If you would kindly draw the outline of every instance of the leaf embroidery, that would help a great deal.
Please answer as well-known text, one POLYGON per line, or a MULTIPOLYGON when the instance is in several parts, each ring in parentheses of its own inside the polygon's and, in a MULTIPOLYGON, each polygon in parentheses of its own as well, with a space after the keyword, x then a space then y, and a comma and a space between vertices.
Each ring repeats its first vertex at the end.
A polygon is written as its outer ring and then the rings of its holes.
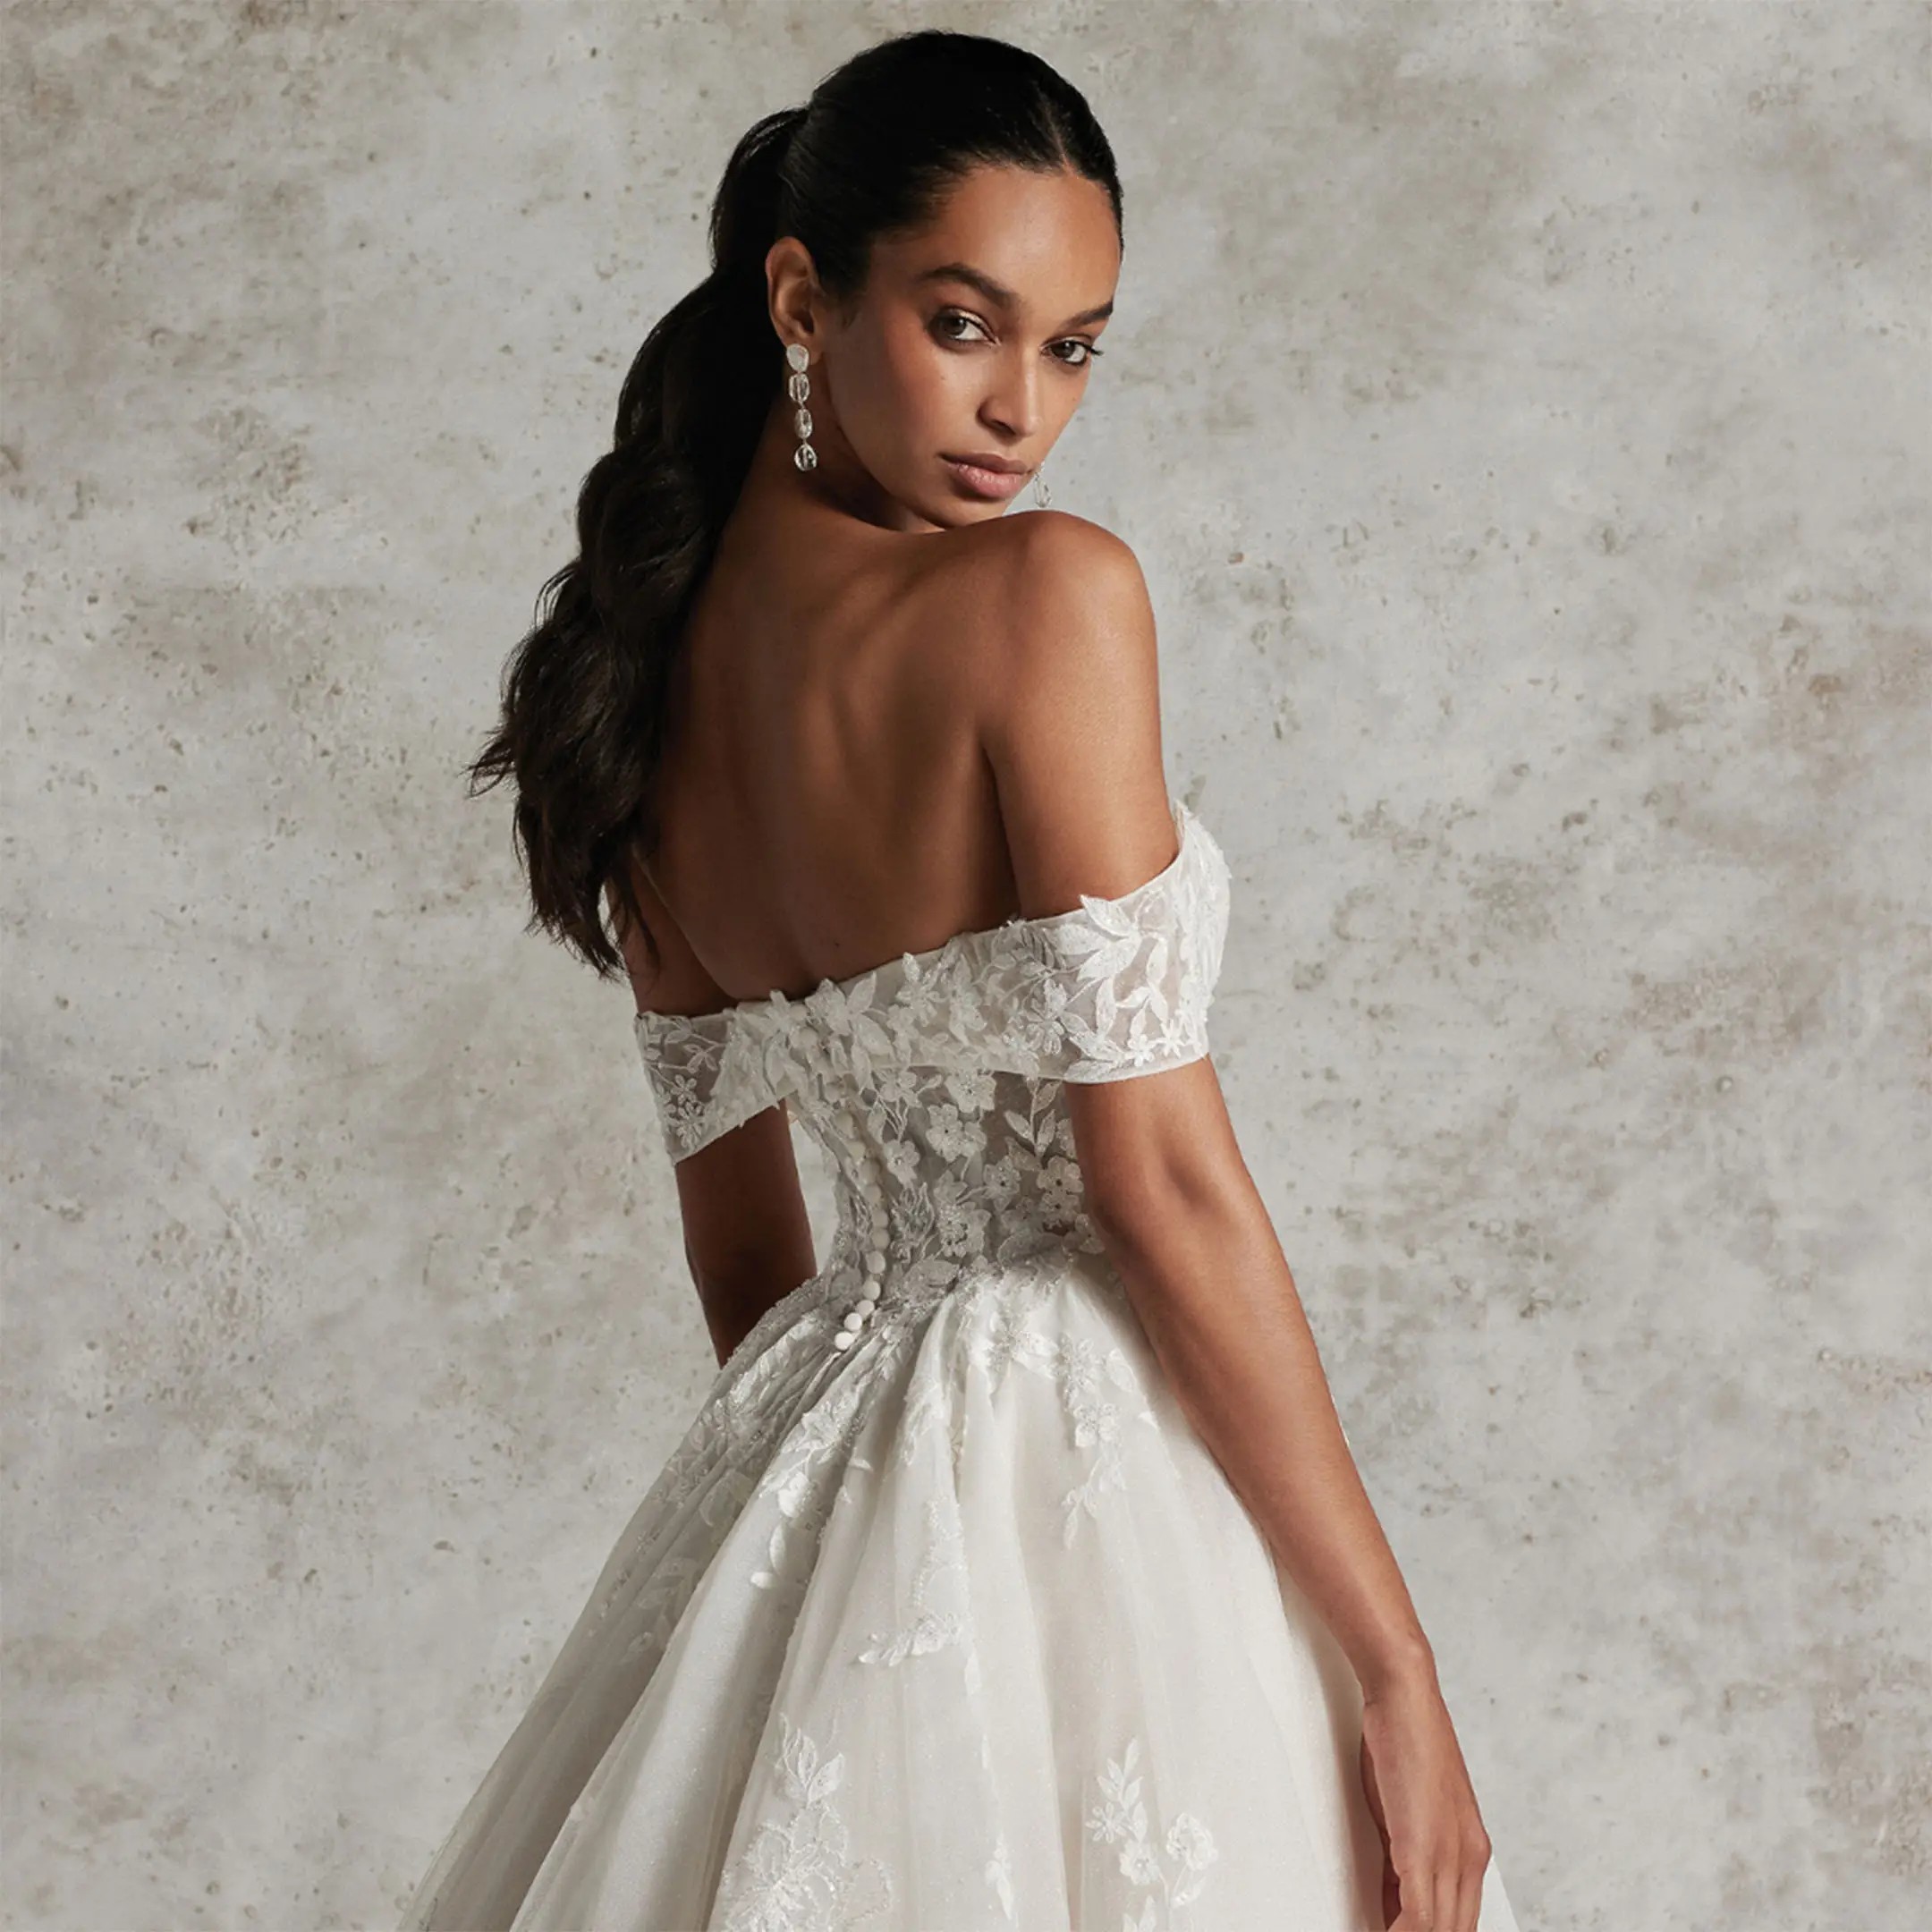
POLYGON ((928 1500, 925 1510, 925 1544, 911 1588, 912 1611, 909 1620, 890 1632, 874 1632, 854 1660, 861 1664, 896 1666, 910 1658, 928 1656, 957 1646, 967 1649, 967 1690, 977 1690, 977 1654, 973 1651, 967 1616, 959 1610, 941 1610, 932 1599, 942 1577, 964 1579, 966 1572, 963 1540, 959 1522, 946 1521, 939 1500, 928 1500))

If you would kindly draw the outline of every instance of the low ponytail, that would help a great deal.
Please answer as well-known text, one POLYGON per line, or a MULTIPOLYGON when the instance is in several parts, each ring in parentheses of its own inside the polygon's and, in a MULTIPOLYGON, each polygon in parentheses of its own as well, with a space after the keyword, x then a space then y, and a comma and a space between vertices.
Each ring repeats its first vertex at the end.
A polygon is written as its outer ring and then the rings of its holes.
POLYGON ((530 929, 546 929, 608 978, 624 966, 602 916, 606 889, 657 954, 633 888, 627 855, 657 843, 648 802, 651 780, 664 755, 666 699, 684 621, 741 487, 782 374, 782 349, 769 321, 763 259, 779 232, 784 158, 806 109, 794 106, 758 120, 738 142, 710 210, 711 273, 658 320, 637 352, 619 393, 612 447, 585 475, 575 513, 579 555, 543 585, 536 621, 504 668, 500 724, 467 771, 472 796, 510 777, 517 793, 513 831, 531 892, 530 929))

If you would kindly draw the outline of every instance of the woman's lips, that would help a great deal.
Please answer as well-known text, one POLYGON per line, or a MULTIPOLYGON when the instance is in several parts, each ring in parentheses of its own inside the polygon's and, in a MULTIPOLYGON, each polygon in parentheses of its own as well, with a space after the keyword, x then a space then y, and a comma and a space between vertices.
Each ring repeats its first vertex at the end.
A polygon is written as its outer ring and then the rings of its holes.
POLYGON ((984 500, 1004 501, 1016 495, 1030 480, 1030 470, 1003 471, 986 468, 950 457, 943 457, 948 468, 970 493, 984 500))

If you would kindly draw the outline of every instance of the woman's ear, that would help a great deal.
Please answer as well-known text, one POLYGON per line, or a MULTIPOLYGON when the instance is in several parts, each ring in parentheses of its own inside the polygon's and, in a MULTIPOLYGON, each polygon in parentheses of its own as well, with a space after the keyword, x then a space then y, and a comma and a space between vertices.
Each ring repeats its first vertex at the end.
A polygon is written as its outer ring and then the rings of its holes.
POLYGON ((821 345, 821 335, 818 326, 823 298, 809 249, 794 236, 782 236, 772 243, 765 260, 768 309, 775 334, 782 342, 802 342, 816 359, 821 345))

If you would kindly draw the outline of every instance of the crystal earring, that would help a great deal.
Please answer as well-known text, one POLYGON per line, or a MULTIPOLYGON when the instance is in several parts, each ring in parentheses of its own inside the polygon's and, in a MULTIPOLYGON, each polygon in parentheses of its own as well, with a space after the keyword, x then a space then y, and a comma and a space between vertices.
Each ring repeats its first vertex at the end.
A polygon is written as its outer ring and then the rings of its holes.
POLYGON ((813 427, 811 415, 805 406, 810 392, 808 375, 809 353, 804 345, 796 342, 786 344, 786 359, 792 372, 787 378, 787 394, 794 404, 794 428, 799 440, 793 453, 794 466, 801 471, 809 471, 818 465, 818 453, 809 440, 813 427))
POLYGON ((1034 470, 1032 480, 1037 505, 1041 508, 1047 507, 1051 502, 1050 494, 1044 477, 1044 467, 1043 463, 1034 470))

